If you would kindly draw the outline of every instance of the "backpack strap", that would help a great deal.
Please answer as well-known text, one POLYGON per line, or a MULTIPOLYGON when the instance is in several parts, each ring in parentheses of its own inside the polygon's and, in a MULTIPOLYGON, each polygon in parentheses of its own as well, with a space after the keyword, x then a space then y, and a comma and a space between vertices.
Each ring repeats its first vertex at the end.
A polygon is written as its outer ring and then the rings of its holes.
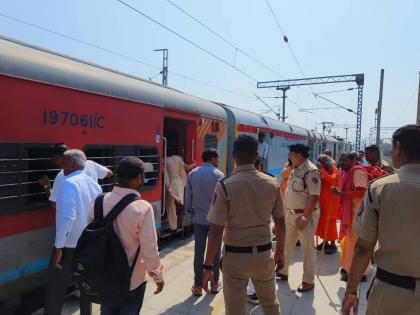
POLYGON ((104 219, 103 214, 103 201, 105 194, 106 193, 100 193, 95 200, 94 205, 94 222, 100 223, 104 219))
POLYGON ((108 224, 112 223, 123 210, 132 202, 136 200, 139 200, 139 198, 136 194, 132 193, 125 196, 116 204, 106 216, 105 218, 106 224, 108 224))

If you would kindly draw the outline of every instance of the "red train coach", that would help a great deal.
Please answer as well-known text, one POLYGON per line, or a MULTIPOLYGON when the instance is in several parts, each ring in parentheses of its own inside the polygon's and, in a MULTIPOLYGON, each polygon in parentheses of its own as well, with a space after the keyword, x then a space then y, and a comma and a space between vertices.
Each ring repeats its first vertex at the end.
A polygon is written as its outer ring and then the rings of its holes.
MULTIPOLYGON (((84 150, 88 158, 112 169, 121 157, 135 154, 145 161, 153 163, 155 172, 148 174, 142 195, 154 205, 157 231, 164 231, 166 226, 163 199, 163 164, 166 153, 170 151, 183 157, 186 163, 194 161, 200 163, 202 149, 216 147, 225 157, 227 132, 226 114, 223 108, 211 102, 150 82, 4 38, 0 38, 0 245, 2 251, 0 258, 0 302, 45 284, 46 269, 54 237, 54 213, 41 186, 37 182, 38 178, 46 173, 52 179, 59 170, 52 169, 50 162, 51 146, 57 143, 64 143, 70 147, 84 150)), ((115 183, 115 178, 100 181, 104 191, 109 191, 115 183)), ((179 222, 180 227, 190 223, 181 215, 179 222)), ((224 171, 226 161, 221 162, 224 171)))

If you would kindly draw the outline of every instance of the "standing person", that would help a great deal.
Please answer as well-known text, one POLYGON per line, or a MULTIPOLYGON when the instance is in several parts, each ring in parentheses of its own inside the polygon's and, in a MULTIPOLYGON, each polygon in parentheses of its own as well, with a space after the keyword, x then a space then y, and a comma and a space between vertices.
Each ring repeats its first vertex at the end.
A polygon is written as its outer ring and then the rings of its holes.
POLYGON ((372 184, 369 194, 365 199, 364 206, 358 214, 358 218, 355 229, 359 236, 356 247, 342 306, 343 315, 350 315, 352 309, 356 315, 359 301, 357 288, 364 271, 370 262, 373 252, 377 270, 367 302, 366 315, 416 315, 420 314, 419 282, 420 276, 420 248, 419 244, 420 232, 418 225, 420 221, 420 125, 407 125, 396 130, 392 137, 392 157, 393 165, 398 169, 398 173, 379 179, 372 184), (379 246, 374 250, 378 241, 379 246))
POLYGON ((339 197, 331 193, 331 186, 339 187, 339 172, 337 168, 333 166, 332 159, 325 155, 320 155, 317 159, 318 163, 317 165, 320 171, 322 179, 321 182, 320 205, 320 217, 315 235, 323 239, 323 242, 316 248, 320 251, 323 247, 323 243, 325 243, 324 248, 326 254, 332 254, 338 250, 334 242, 338 239, 336 220, 338 219, 338 211, 339 197))
POLYGON ((281 186, 280 184, 281 195, 284 202, 285 193, 290 175, 292 171, 292 163, 289 159, 287 163, 286 162, 283 169, 281 172, 281 186))
POLYGON ((268 143, 265 140, 265 133, 263 132, 259 132, 258 135, 258 150, 259 156, 261 160, 261 169, 264 170, 265 164, 266 159, 267 159, 269 147, 268 143))
POLYGON ((358 162, 363 166, 367 166, 368 164, 368 163, 365 158, 365 154, 363 150, 357 151, 358 153, 358 162))
POLYGON ((203 286, 207 291, 208 283, 213 277, 213 268, 212 263, 223 236, 224 245, 223 258, 223 290, 227 315, 245 315, 246 288, 250 277, 253 283, 264 314, 269 315, 280 315, 280 310, 276 292, 275 279, 275 270, 283 266, 284 228, 284 211, 279 189, 279 185, 276 179, 256 170, 254 164, 258 157, 258 143, 255 138, 247 135, 240 135, 233 144, 233 158, 238 166, 231 176, 225 178, 216 185, 214 200, 208 215, 208 219, 211 224, 206 256, 204 265, 203 286), (276 225, 276 251, 273 258, 272 251, 270 221, 271 215, 276 225))
POLYGON ((309 161, 309 147, 302 144, 294 144, 289 147, 289 158, 293 164, 293 169, 291 173, 285 194, 286 222, 285 266, 277 273, 277 277, 281 280, 288 281, 289 266, 293 258, 297 240, 299 240, 303 251, 303 273, 302 282, 296 291, 301 292, 306 292, 314 289, 315 258, 314 245, 314 236, 319 217, 319 208, 318 204, 321 188, 321 176, 319 171, 315 165, 309 161))
MULTIPOLYGON (((160 293, 164 287, 164 283, 162 275, 163 266, 159 257, 154 217, 154 213, 152 205, 143 199, 137 199, 126 206, 113 222, 114 230, 124 248, 128 259, 129 265, 134 267, 130 282, 129 292, 126 300, 122 305, 116 306, 101 305, 101 315, 116 315, 120 314, 129 315, 138 315, 143 303, 146 286, 146 271, 152 277, 157 287, 154 294, 160 293), (138 256, 137 252, 140 247, 138 256)), ((119 184, 113 188, 112 192, 105 194, 103 201, 103 216, 105 217, 118 202, 128 195, 133 194, 141 198, 139 191, 144 181, 144 175, 145 171, 153 171, 153 165, 149 163, 143 163, 138 157, 125 157, 118 163, 117 171, 119 184)), ((90 206, 88 222, 93 222, 94 218, 94 206, 90 206)))
MULTIPOLYGON (((98 194, 102 191, 99 185, 83 171, 86 161, 86 156, 82 151, 75 149, 65 151, 62 159, 64 176, 61 188, 57 196, 56 211, 56 234, 53 252, 49 263, 47 287, 45 301, 45 315, 57 315, 61 314, 61 310, 64 303, 66 289, 71 285, 71 265, 75 248, 78 240, 83 230, 87 224, 88 211, 91 204, 98 194)), ((84 301, 83 295, 80 300, 81 314, 90 314, 90 305, 84 301)))
POLYGON ((384 171, 385 171, 389 174, 393 174, 395 171, 392 165, 391 165, 386 161, 381 158, 380 148, 376 145, 370 145, 365 148, 365 153, 366 159, 370 166, 377 166, 384 171))
MULTIPOLYGON (((194 235, 195 240, 194 259, 194 284, 192 288, 193 295, 198 296, 202 296, 202 287, 203 267, 204 257, 207 240, 207 236, 210 228, 210 224, 207 219, 208 212, 212 202, 216 183, 223 178, 224 174, 217 168, 220 161, 220 157, 217 150, 211 149, 203 152, 202 155, 203 164, 190 172, 188 176, 188 180, 185 197, 185 207, 186 211, 193 213, 194 235)), ((211 285, 211 292, 215 294, 219 292, 219 276, 220 246, 213 261, 213 274, 215 276, 211 285)))
MULTIPOLYGON (((52 189, 51 187, 50 180, 47 175, 42 176, 38 181, 43 188, 46 192, 49 199, 52 203, 54 207, 56 202, 57 197, 60 192, 64 179, 65 175, 63 169, 63 153, 69 149, 65 144, 58 144, 53 147, 52 152, 51 161, 53 168, 61 169, 54 179, 52 189)), ((87 160, 84 168, 84 172, 95 181, 113 176, 113 172, 109 169, 91 160, 87 160)))
POLYGON ((170 230, 175 231, 177 228, 177 208, 184 206, 184 195, 185 187, 187 183, 187 172, 191 171, 195 166, 196 164, 186 165, 181 157, 177 155, 173 154, 165 159, 166 202, 165 203, 168 222, 170 230))
POLYGON ((333 159, 331 150, 326 150, 321 154, 326 155, 330 158, 332 162, 334 167, 337 167, 337 162, 333 159))
MULTIPOLYGON (((341 219, 340 228, 340 233, 339 238, 342 244, 342 250, 340 259, 341 271, 341 280, 347 281, 356 242, 358 238, 353 229, 353 227, 356 217, 356 215, 362 202, 368 186, 368 175, 364 168, 360 165, 356 164, 357 160, 357 154, 347 152, 341 154, 339 161, 340 166, 342 170, 341 177, 341 188, 337 187, 332 187, 331 190, 333 194, 340 196, 339 209, 341 219)), ((370 264, 366 270, 362 281, 366 281, 366 275, 370 270, 370 264)))

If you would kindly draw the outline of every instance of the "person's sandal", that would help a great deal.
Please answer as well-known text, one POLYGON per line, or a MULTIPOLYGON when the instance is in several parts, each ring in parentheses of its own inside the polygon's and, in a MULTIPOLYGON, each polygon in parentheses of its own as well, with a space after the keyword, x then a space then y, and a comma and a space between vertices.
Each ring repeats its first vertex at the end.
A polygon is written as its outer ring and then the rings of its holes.
POLYGON ((192 287, 191 290, 192 294, 197 297, 199 297, 203 295, 202 291, 204 290, 200 287, 192 287))
POLYGON ((300 293, 308 292, 312 290, 313 290, 315 285, 313 284, 311 284, 303 282, 302 283, 298 288, 297 291, 300 293))
POLYGON ((219 293, 221 287, 220 283, 215 283, 217 284, 212 284, 211 287, 211 292, 212 294, 216 294, 219 293))
POLYGON ((288 281, 288 275, 285 275, 280 273, 276 273, 276 275, 275 275, 277 280, 288 281))

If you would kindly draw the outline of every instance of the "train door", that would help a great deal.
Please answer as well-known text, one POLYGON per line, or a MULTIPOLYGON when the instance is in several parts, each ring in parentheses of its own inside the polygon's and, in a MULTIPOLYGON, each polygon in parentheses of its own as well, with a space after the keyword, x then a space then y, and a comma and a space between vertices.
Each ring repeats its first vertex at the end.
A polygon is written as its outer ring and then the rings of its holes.
POLYGON ((191 224, 189 216, 186 216, 184 211, 183 204, 176 203, 176 213, 177 219, 176 228, 170 226, 168 218, 168 211, 174 212, 173 207, 170 203, 171 199, 169 190, 173 191, 169 183, 172 182, 179 181, 177 185, 181 184, 181 182, 185 185, 182 178, 180 177, 175 180, 173 178, 173 174, 168 167, 166 161, 173 156, 177 156, 181 158, 185 165, 190 165, 194 163, 196 159, 195 154, 196 128, 197 125, 195 119, 187 120, 189 119, 179 118, 165 117, 164 121, 163 136, 163 175, 163 184, 161 226, 160 237, 164 238, 174 233, 183 232, 185 226, 190 226, 191 224))

